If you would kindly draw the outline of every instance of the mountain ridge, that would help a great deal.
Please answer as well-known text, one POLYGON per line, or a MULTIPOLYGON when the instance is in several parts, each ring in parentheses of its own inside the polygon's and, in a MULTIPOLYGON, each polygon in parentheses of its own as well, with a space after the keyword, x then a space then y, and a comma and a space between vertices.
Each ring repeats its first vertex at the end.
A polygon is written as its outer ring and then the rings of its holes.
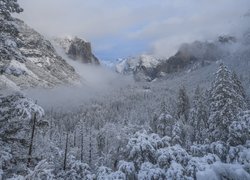
POLYGON ((48 88, 56 86, 62 84, 79 84, 79 75, 75 71, 73 67, 66 63, 64 59, 58 55, 51 43, 47 40, 40 34, 36 31, 28 26, 23 21, 16 18, 12 18, 9 20, 2 18, 0 19, 1 23, 0 28, 2 32, 0 38, 1 47, 0 50, 1 55, 0 68, 0 84, 2 89, 6 88, 23 89, 34 87, 44 87, 48 88))
POLYGON ((118 62, 115 66, 118 73, 127 74, 134 74, 136 80, 138 81, 142 80, 151 81, 157 78, 168 75, 174 73, 187 70, 193 70, 197 68, 205 66, 222 59, 225 59, 231 55, 230 47, 238 43, 237 39, 233 36, 228 35, 224 35, 217 38, 217 39, 211 42, 205 41, 195 41, 191 43, 183 43, 174 55, 167 58, 157 58, 153 56, 148 56, 147 62, 145 65, 143 55, 135 57, 124 59, 118 62))

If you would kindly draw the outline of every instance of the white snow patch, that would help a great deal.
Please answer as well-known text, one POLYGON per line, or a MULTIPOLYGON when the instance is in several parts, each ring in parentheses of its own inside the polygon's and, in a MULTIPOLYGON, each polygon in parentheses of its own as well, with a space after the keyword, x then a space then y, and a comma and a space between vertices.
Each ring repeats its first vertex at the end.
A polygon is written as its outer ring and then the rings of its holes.
POLYGON ((9 79, 4 75, 1 75, 0 78, 0 82, 1 86, 0 90, 2 87, 7 89, 10 88, 14 90, 15 90, 19 91, 20 89, 14 82, 9 79))
POLYGON ((10 39, 6 39, 5 41, 5 45, 8 46, 17 47, 17 46, 16 42, 10 39))
POLYGON ((24 73, 22 72, 24 72, 33 77, 34 78, 38 79, 38 78, 32 71, 28 69, 24 63, 21 63, 15 60, 12 60, 6 70, 6 73, 13 74, 10 72, 15 71, 15 73, 20 74, 20 75, 24 73))
POLYGON ((159 59, 158 61, 155 57, 148 55, 141 55, 140 58, 140 60, 143 66, 148 67, 154 67, 158 65, 159 63, 159 59))

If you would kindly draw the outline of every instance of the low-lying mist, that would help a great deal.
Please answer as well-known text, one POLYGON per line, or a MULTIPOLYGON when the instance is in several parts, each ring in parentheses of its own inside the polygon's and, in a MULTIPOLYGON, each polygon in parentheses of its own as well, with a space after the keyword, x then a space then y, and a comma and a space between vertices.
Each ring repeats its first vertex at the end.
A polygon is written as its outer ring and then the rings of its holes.
POLYGON ((74 85, 64 85, 56 87, 49 89, 38 88, 30 89, 24 91, 27 96, 38 101, 38 104, 47 110, 52 109, 66 109, 71 110, 83 105, 88 101, 95 100, 101 97, 106 96, 111 96, 115 91, 133 84, 134 81, 132 76, 125 76, 117 73, 111 69, 107 67, 100 65, 101 66, 83 64, 82 62, 75 60, 70 59, 64 52, 62 49, 54 45, 58 54, 64 58, 68 64, 72 66, 80 77, 80 84, 74 85))

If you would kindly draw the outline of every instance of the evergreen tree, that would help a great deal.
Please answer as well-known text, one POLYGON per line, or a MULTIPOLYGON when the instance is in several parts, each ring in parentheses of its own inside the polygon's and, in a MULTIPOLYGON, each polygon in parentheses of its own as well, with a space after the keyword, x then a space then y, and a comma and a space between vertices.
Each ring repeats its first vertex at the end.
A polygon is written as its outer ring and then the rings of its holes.
POLYGON ((206 99, 202 91, 199 86, 198 86, 195 91, 194 97, 193 100, 193 108, 191 109, 189 121, 191 126, 192 126, 194 131, 192 140, 197 142, 201 144, 204 139, 204 134, 205 128, 207 128, 208 115, 206 102, 205 98, 206 99))
POLYGON ((221 64, 218 71, 217 71, 210 93, 210 107, 209 126, 209 130, 210 140, 215 141, 219 140, 226 141, 229 133, 229 129, 228 128, 232 122, 236 119, 237 119, 237 114, 243 110, 242 107, 242 103, 244 103, 244 99, 241 94, 240 95, 237 91, 235 87, 237 87, 234 82, 232 76, 232 74, 224 64, 221 64))
POLYGON ((153 131, 158 134, 162 136, 162 137, 166 136, 166 135, 170 137, 172 136, 172 132, 173 126, 175 122, 175 119, 167 112, 162 112, 158 118, 155 114, 153 118, 153 119, 150 123, 150 125, 153 131))
POLYGON ((233 146, 242 145, 246 143, 246 141, 250 139, 250 111, 245 111, 241 113, 238 116, 237 120, 232 122, 230 126, 229 127, 229 134, 228 143, 233 146))
POLYGON ((77 123, 78 122, 73 119, 69 119, 65 114, 65 118, 63 118, 62 122, 64 127, 66 138, 65 136, 65 141, 64 156, 63 165, 63 169, 66 170, 67 166, 67 160, 69 148, 69 140, 70 142, 69 137, 70 139, 69 135, 73 132, 74 132, 75 129, 77 124, 77 123))
MULTIPOLYGON (((32 116, 36 113, 36 122, 37 130, 44 128, 48 125, 46 121, 41 117, 44 115, 44 110, 32 100, 27 98, 21 93, 16 93, 11 95, 5 96, 0 96, 0 150, 0 158, 5 155, 9 157, 4 159, 9 159, 9 162, 2 166, 1 159, 0 162, 0 169, 4 166, 5 171, 4 174, 14 172, 17 167, 20 166, 26 167, 27 159, 28 148, 30 144, 30 136, 32 129, 32 116), (5 149, 4 146, 8 147, 8 149, 5 149)), ((40 158, 37 156, 30 159, 32 163, 40 158)), ((37 131, 36 136, 40 136, 40 133, 37 131)), ((35 139, 33 148, 35 149, 35 139)), ((1 174, 0 177, 1 180, 1 174)))
POLYGON ((136 169, 138 170, 141 164, 145 162, 150 162, 154 164, 155 164, 156 160, 155 154, 158 148, 163 148, 165 145, 162 139, 156 134, 149 134, 144 130, 142 131, 136 132, 132 138, 130 138, 127 145, 128 157, 129 160, 133 161, 134 164, 136 169))
POLYGON ((173 145, 178 144, 182 145, 184 142, 183 143, 184 139, 184 135, 185 136, 183 132, 183 125, 179 122, 177 120, 173 126, 172 132, 171 143, 173 145))
POLYGON ((190 107, 189 98, 186 91, 185 87, 183 85, 183 87, 179 89, 178 97, 177 102, 177 116, 179 119, 183 119, 186 123, 187 122, 189 114, 190 107))
POLYGON ((11 13, 19 13, 23 11, 23 9, 21 8, 17 2, 17 0, 0 0, 0 16, 2 16, 7 19, 11 17, 11 13))
POLYGON ((238 98, 238 106, 242 108, 244 110, 246 110, 247 106, 246 98, 247 99, 246 93, 240 80, 235 72, 233 72, 232 75, 232 79, 234 86, 235 91, 237 92, 238 96, 235 97, 238 98))

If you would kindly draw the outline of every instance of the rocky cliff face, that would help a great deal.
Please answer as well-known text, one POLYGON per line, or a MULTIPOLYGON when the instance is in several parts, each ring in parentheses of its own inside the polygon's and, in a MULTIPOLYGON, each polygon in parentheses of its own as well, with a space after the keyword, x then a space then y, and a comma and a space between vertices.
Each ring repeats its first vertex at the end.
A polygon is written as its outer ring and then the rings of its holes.
POLYGON ((100 63, 99 61, 92 52, 91 46, 90 42, 87 42, 77 37, 73 38, 69 38, 59 39, 55 39, 56 44, 62 47, 65 51, 65 52, 68 56, 70 58, 74 60, 78 60, 86 64, 92 64, 99 65, 100 63))
POLYGON ((212 42, 206 42, 196 41, 192 43, 188 44, 183 44, 179 49, 175 55, 167 59, 158 65, 156 69, 157 69, 158 74, 163 72, 164 73, 171 73, 180 71, 189 68, 193 69, 195 65, 196 67, 200 66, 204 66, 216 61, 223 59, 231 54, 228 48, 232 44, 236 43, 236 38, 231 36, 220 36, 216 41, 212 42))
POLYGON ((79 77, 76 73, 73 67, 66 63, 66 61, 59 56, 50 42, 37 32, 28 26, 21 20, 12 18, 8 20, 0 18, 0 85, 0 89, 9 88, 20 89, 24 89, 30 87, 52 87, 61 84, 69 83, 73 84, 78 82, 79 77))

